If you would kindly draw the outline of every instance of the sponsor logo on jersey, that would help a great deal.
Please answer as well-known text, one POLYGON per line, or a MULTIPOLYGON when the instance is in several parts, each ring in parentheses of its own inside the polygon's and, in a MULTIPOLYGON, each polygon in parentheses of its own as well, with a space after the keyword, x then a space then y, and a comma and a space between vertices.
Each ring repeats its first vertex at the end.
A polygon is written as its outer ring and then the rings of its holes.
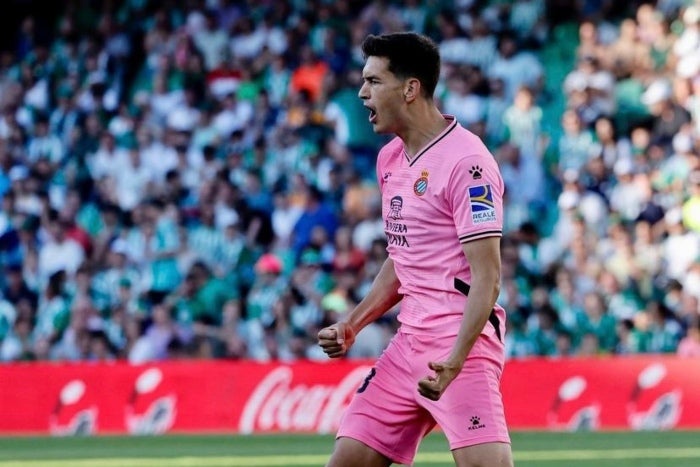
POLYGON ((426 169, 421 172, 421 177, 416 180, 414 184, 414 193, 418 196, 422 196, 427 191, 428 181, 428 177, 429 173, 426 169))
POLYGON ((468 187, 469 200, 472 213, 472 223, 477 224, 496 221, 496 213, 491 186, 488 184, 480 185, 468 187))
POLYGON ((395 220, 402 219, 401 210, 403 205, 403 201, 402 197, 397 195, 393 197, 390 201, 389 212, 387 217, 395 220))
POLYGON ((407 225, 399 221, 403 220, 401 212, 403 205, 403 198, 398 195, 391 198, 389 207, 389 211, 385 220, 385 233, 387 237, 388 244, 390 245, 410 247, 409 243, 405 235, 408 231, 407 225))

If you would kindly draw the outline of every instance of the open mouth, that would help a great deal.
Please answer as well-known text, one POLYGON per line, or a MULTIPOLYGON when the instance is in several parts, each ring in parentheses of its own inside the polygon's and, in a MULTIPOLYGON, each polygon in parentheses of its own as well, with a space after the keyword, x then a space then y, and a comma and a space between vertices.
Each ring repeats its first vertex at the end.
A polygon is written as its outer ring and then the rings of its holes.
POLYGON ((368 118, 369 122, 373 124, 376 123, 377 117, 377 115, 376 110, 366 102, 362 105, 369 111, 369 116, 368 118))
POLYGON ((375 110, 370 108, 369 109, 370 113, 369 114, 369 122, 371 123, 375 123, 377 119, 377 114, 375 110))

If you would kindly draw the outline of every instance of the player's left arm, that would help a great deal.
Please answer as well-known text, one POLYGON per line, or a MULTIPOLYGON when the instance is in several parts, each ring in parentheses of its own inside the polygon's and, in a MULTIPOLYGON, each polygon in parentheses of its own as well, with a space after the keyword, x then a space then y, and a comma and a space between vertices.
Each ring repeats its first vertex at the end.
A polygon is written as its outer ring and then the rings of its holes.
POLYGON ((435 372, 435 376, 427 376, 420 381, 418 389, 421 395, 432 400, 438 400, 448 386, 460 372, 468 355, 482 331, 495 304, 500 290, 501 259, 500 252, 500 236, 491 236, 463 244, 463 250, 471 268, 471 292, 467 301, 456 341, 448 358, 442 362, 430 362, 428 367, 435 372))

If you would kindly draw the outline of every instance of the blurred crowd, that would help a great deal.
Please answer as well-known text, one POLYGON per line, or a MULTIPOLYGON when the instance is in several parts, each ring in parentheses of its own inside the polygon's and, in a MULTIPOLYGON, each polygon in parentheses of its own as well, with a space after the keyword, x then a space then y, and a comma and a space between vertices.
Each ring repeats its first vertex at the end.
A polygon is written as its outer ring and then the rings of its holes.
MULTIPOLYGON (((700 3, 693 0, 628 1, 485 0, 419 1, 67 0, 55 18, 26 13, 0 52, 0 291, 0 360, 128 360, 134 362, 179 358, 323 359, 315 343, 317 330, 343 316, 366 293, 387 254, 374 168, 377 149, 387 140, 374 134, 358 97, 363 61, 360 45, 366 34, 408 30, 429 34, 439 45, 444 64, 437 93, 441 108, 486 141, 502 169, 506 187, 501 302, 510 317, 506 345, 509 358, 661 352, 700 356, 700 3)), ((394 310, 362 331, 349 356, 370 359, 380 354, 397 325, 394 310)))

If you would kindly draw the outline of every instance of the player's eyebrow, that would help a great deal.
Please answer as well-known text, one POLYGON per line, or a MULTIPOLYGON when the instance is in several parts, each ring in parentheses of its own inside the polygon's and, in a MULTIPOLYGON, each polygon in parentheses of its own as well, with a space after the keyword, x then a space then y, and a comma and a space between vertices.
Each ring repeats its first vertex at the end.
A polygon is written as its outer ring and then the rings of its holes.
POLYGON ((363 74, 363 80, 367 81, 372 80, 379 80, 379 78, 377 75, 370 73, 366 74, 363 74))

